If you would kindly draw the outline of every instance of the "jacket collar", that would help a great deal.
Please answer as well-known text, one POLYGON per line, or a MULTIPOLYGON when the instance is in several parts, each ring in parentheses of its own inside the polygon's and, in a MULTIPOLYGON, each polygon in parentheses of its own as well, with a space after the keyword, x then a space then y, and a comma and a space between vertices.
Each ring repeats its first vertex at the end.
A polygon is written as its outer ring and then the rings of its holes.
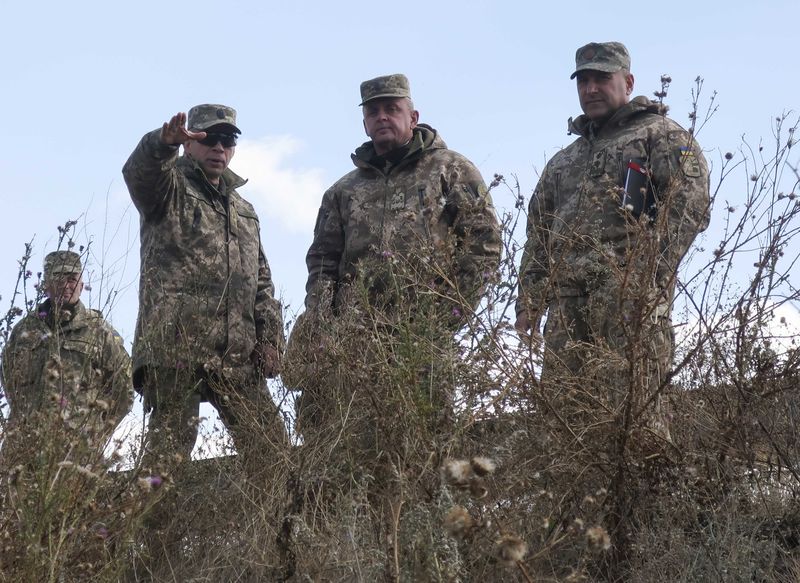
MULTIPOLYGON (((188 156, 184 155, 179 158, 177 163, 179 167, 185 171, 185 173, 196 178, 206 184, 213 187, 207 179, 202 169, 196 161, 188 156)), ((226 167, 221 177, 226 186, 227 190, 236 189, 246 184, 248 180, 243 178, 226 167)))
POLYGON ((635 118, 643 114, 651 114, 666 115, 668 107, 661 103, 653 101, 644 96, 637 96, 629 102, 621 107, 603 124, 599 125, 583 114, 574 119, 569 117, 568 124, 568 134, 576 134, 588 139, 592 139, 600 134, 629 124, 635 118))
MULTIPOLYGON (((403 166, 419 158, 424 152, 436 149, 441 149, 446 148, 446 144, 439 135, 437 131, 427 124, 419 124, 414 128, 411 141, 408 145, 408 151, 402 160, 393 165, 392 168, 403 166)), ((383 173, 387 172, 384 168, 380 168, 375 165, 376 153, 371 140, 364 143, 356 149, 351 158, 356 167, 375 169, 383 173)))
POLYGON ((50 299, 48 299, 38 306, 37 310, 39 318, 43 319, 48 325, 53 326, 57 323, 62 326, 70 324, 72 328, 79 326, 82 320, 81 315, 85 310, 85 305, 79 300, 75 305, 56 307, 50 299))

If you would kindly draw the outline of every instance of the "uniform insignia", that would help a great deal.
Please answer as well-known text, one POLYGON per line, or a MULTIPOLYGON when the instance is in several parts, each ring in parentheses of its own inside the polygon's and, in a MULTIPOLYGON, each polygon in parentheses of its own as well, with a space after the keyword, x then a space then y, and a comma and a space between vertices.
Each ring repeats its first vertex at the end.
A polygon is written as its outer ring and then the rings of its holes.
POLYGON ((475 182, 470 182, 472 183, 462 185, 465 194, 471 195, 474 198, 483 198, 487 195, 488 191, 487 187, 483 183, 475 182))
POLYGON ((592 157, 591 166, 591 176, 595 177, 599 176, 603 174, 605 170, 606 150, 601 150, 594 153, 592 157))
POLYGON ((406 203, 405 198, 405 192, 396 192, 390 200, 389 205, 389 210, 399 210, 405 208, 406 203))
POLYGON ((679 147, 679 160, 680 166, 684 174, 689 177, 697 177, 701 176, 700 162, 692 149, 687 147, 679 147))

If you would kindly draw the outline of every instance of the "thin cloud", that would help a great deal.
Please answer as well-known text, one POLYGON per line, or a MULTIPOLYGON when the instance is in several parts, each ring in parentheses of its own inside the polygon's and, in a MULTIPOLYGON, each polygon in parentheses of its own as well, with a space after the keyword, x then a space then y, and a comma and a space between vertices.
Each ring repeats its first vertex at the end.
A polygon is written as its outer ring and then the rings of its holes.
POLYGON ((242 194, 256 207, 260 215, 265 215, 277 220, 290 232, 309 233, 313 228, 320 202, 326 186, 322 170, 297 168, 290 165, 290 160, 304 145, 298 140, 290 136, 269 136, 261 138, 240 140, 231 167, 234 171, 250 181, 242 190, 242 194))

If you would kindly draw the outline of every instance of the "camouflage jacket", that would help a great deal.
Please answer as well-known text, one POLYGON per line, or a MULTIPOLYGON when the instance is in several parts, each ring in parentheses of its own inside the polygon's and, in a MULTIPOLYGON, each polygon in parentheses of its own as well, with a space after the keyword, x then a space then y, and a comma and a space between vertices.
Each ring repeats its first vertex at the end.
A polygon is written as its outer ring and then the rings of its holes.
POLYGON ((452 273, 450 290, 474 305, 479 298, 484 279, 496 269, 500 255, 500 230, 490 195, 479 172, 471 162, 461 155, 448 149, 436 131, 421 123, 415 130, 406 155, 398 162, 381 167, 375 165, 375 152, 371 142, 365 143, 351 156, 356 168, 338 181, 324 194, 315 227, 314 238, 306 257, 308 272, 305 303, 308 309, 317 306, 326 289, 333 292, 334 304, 338 303, 346 284, 354 280, 365 263, 390 256, 416 257, 437 264, 438 274, 452 273))
POLYGON ((585 115, 569 122, 569 131, 581 137, 550 159, 541 176, 529 206, 526 243, 520 269, 520 298, 517 303, 517 313, 525 310, 527 301, 532 311, 539 311, 556 296, 576 296, 590 293, 624 271, 626 262, 640 263, 647 272, 648 285, 662 293, 666 301, 672 298, 678 265, 698 233, 706 227, 709 202, 709 181, 707 165, 699 146, 689 133, 664 115, 663 107, 645 97, 637 97, 621 108, 599 130, 585 115), (639 183, 630 195, 625 192, 630 162, 643 169, 639 183), (655 261, 648 261, 645 253, 632 252, 645 238, 653 244, 655 261))
POLYGON ((221 373, 230 370, 238 374, 253 372, 251 356, 258 342, 267 342, 281 350, 284 341, 280 303, 275 298, 270 269, 260 242, 260 224, 253 207, 234 190, 247 182, 229 170, 224 172, 218 189, 211 185, 198 165, 186 156, 178 157, 178 148, 160 143, 159 129, 145 135, 124 166, 123 175, 134 203, 140 214, 140 268, 139 313, 133 351, 134 385, 140 387, 144 367, 151 366, 200 368, 221 373))
POLYGON ((87 309, 80 301, 74 306, 54 310, 49 299, 15 325, 3 352, 2 363, 2 378, 6 396, 11 409, 11 420, 23 419, 34 412, 46 409, 57 410, 64 418, 80 425, 95 412, 94 418, 113 421, 115 426, 131 409, 131 363, 119 334, 106 322, 99 311, 87 309))

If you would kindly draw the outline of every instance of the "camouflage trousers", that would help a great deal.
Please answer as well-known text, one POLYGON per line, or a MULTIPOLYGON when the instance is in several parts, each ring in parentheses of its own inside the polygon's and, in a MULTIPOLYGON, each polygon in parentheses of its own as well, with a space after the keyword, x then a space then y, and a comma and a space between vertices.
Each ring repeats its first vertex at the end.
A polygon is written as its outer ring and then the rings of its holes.
POLYGON ((153 408, 148 425, 147 449, 143 463, 145 467, 165 466, 169 468, 189 460, 198 435, 200 404, 206 400, 215 408, 233 440, 234 445, 248 474, 266 466, 272 461, 280 458, 288 446, 284 423, 263 381, 253 374, 230 378, 183 369, 155 368, 148 370, 145 379, 145 402, 153 408))
POLYGON ((631 302, 613 302, 600 294, 560 298, 550 305, 544 333, 545 349, 541 380, 543 386, 556 406, 561 408, 565 419, 581 432, 590 427, 641 428, 666 440, 670 439, 668 418, 662 406, 665 376, 671 364, 674 347, 674 336, 669 316, 669 305, 665 303, 647 306, 648 311, 639 309, 631 302))
POLYGON ((154 581, 172 579, 171 569, 181 564, 183 537, 187 535, 188 517, 197 513, 197 499, 188 493, 202 492, 213 485, 204 482, 190 461, 191 453, 198 435, 200 405, 204 400, 214 406, 231 436, 237 452, 237 460, 246 479, 239 482, 243 497, 231 502, 235 504, 253 504, 253 513, 264 513, 277 530, 285 499, 285 482, 289 446, 284 423, 263 381, 252 374, 233 377, 223 377, 185 369, 157 368, 147 370, 144 381, 145 404, 152 407, 142 465, 146 473, 172 477, 172 486, 162 493, 144 517, 145 572, 150 573, 154 581))

